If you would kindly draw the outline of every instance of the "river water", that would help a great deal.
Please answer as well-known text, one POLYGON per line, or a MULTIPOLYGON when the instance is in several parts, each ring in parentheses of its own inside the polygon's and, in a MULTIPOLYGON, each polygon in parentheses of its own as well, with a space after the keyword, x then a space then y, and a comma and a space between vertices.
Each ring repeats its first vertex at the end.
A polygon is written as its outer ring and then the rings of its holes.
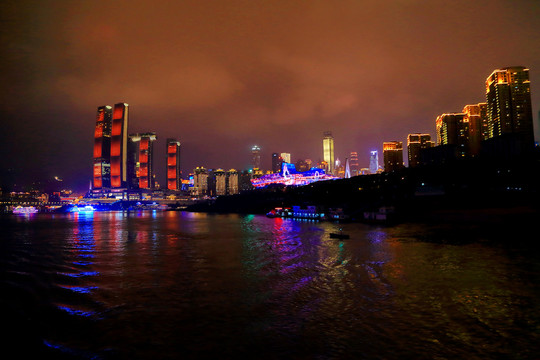
POLYGON ((540 357, 540 258, 529 242, 514 241, 508 238, 526 236, 508 225, 505 231, 438 225, 404 224, 385 227, 355 223, 343 224, 236 215, 144 211, 140 212, 98 212, 91 214, 46 214, 0 217, 1 310, 2 328, 10 330, 2 338, 3 355, 14 351, 18 358, 95 359, 196 359, 200 358, 317 359, 535 359, 540 357), (351 239, 341 241, 328 237, 341 226, 351 239))

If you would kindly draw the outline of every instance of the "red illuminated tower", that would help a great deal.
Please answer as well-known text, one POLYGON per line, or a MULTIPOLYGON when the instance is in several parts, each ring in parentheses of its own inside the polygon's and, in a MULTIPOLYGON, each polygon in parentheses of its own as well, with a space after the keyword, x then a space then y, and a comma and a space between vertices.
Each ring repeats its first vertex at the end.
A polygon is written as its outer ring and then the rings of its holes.
POLYGON ((169 138, 166 142, 167 150, 167 188, 170 190, 180 190, 181 186, 181 180, 180 157, 180 142, 173 138, 169 138))
POLYGON ((93 164, 93 189, 99 190, 105 188, 110 188, 111 184, 110 171, 111 151, 111 139, 112 117, 112 106, 102 106, 98 107, 94 139, 93 164))
POLYGON ((110 155, 111 161, 110 165, 111 185, 112 188, 121 188, 127 186, 127 169, 126 165, 127 157, 127 139, 128 117, 128 104, 123 103, 119 103, 114 105, 113 115, 112 120, 111 141, 110 155))
POLYGON ((139 189, 154 189, 153 157, 153 141, 157 140, 156 134, 152 132, 153 133, 145 133, 140 135, 139 150, 139 189))

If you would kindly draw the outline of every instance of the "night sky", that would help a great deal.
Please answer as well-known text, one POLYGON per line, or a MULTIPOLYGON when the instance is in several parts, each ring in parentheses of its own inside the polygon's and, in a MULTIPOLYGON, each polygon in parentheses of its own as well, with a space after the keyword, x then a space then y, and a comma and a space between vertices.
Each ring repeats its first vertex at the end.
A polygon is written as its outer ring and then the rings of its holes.
POLYGON ((453 0, 258 1, 254 0, 184 1, 1 1, 0 6, 0 138, 0 172, 4 182, 13 180, 19 183, 62 176, 65 186, 78 190, 87 189, 92 173, 93 132, 97 106, 125 102, 130 105, 130 132, 157 131, 155 167, 159 183, 164 184, 166 137, 180 138, 184 175, 197 166, 244 169, 249 166, 251 145, 258 144, 262 149, 263 167, 270 168, 271 152, 291 152, 293 160, 310 158, 316 162, 322 158, 322 133, 331 130, 335 139, 336 156, 344 161, 350 151, 358 151, 361 167, 368 167, 370 149, 382 151, 382 141, 406 141, 407 133, 428 132, 435 138, 435 116, 445 112, 460 112, 464 105, 485 101, 485 79, 496 68, 519 65, 530 68, 534 123, 537 140, 540 103, 540 0, 503 0, 469 1, 453 0))

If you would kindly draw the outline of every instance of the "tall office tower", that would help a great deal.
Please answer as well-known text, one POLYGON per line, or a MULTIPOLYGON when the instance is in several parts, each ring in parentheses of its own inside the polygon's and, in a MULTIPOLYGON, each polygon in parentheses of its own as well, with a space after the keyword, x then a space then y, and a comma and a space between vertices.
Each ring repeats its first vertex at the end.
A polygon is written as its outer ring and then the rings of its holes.
POLYGON ((177 191, 181 189, 181 179, 180 156, 181 146, 180 142, 173 138, 169 138, 166 140, 167 158, 167 189, 172 190, 177 190, 177 191))
POLYGON ((375 150, 370 152, 370 160, 369 171, 371 174, 375 174, 377 173, 379 168, 378 151, 375 150))
POLYGON ((227 194, 229 195, 238 194, 239 192, 239 179, 238 172, 234 169, 230 169, 227 173, 227 194))
POLYGON ((403 149, 402 142, 394 141, 389 142, 383 142, 383 148, 384 168, 385 172, 388 172, 400 169, 404 166, 403 161, 403 149))
POLYGON ((112 106, 102 106, 98 107, 94 139, 93 166, 93 189, 110 188, 110 160, 111 140, 112 118, 112 106))
POLYGON ((499 136, 510 133, 518 135, 525 144, 532 145, 534 141, 529 74, 529 69, 521 66, 515 66, 495 70, 488 77, 486 82, 487 113, 490 138, 499 136))
POLYGON ((139 157, 139 152, 140 138, 139 134, 131 134, 128 136, 127 155, 127 160, 126 164, 127 170, 127 184, 128 188, 132 190, 139 189, 139 172, 140 168, 139 157))
POLYGON ((450 113, 448 114, 442 114, 437 117, 436 121, 437 141, 439 145, 452 145, 456 146, 457 155, 461 157, 466 156, 469 152, 469 122, 466 121, 464 113, 450 113))
POLYGON ((261 167, 261 162, 260 147, 256 145, 254 145, 251 150, 252 152, 252 165, 253 169, 260 169, 261 167))
POLYGON ((476 156, 480 153, 481 141, 488 138, 489 130, 487 116, 487 103, 477 103, 479 104, 467 105, 465 106, 462 111, 465 115, 463 121, 468 124, 468 147, 469 149, 468 154, 472 156, 476 156))
POLYGON ((291 154, 289 153, 281 153, 280 155, 284 162, 289 163, 291 163, 291 154))
POLYGON ((277 153, 273 153, 272 156, 272 171, 273 173, 277 173, 281 171, 281 167, 283 160, 281 156, 277 153))
POLYGON ((139 188, 144 189, 153 189, 155 185, 155 179, 153 169, 153 143, 157 138, 154 132, 144 133, 140 135, 139 150, 139 188))
POLYGON ((128 118, 128 104, 123 103, 119 103, 114 105, 113 115, 112 120, 111 141, 111 188, 119 188, 127 186, 127 168, 126 164, 127 160, 127 140, 128 118))
POLYGON ((416 133, 414 134, 409 134, 407 139, 408 159, 408 164, 410 168, 417 167, 420 163, 420 153, 422 149, 433 147, 435 143, 431 139, 431 134, 426 134, 416 133))
POLYGON ((334 154, 334 139, 331 132, 327 131, 328 132, 324 132, 323 143, 323 159, 328 165, 328 173, 333 174, 334 170, 335 163, 334 154))
POLYGON ((352 152, 351 151, 349 160, 350 174, 352 176, 357 176, 359 173, 360 166, 359 168, 358 153, 356 152, 352 152))

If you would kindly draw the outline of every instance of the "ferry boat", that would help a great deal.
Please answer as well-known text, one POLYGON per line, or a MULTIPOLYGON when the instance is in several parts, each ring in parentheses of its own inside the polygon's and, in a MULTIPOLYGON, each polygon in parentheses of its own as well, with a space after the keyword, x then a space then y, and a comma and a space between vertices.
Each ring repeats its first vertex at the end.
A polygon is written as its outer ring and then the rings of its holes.
POLYGON ((39 211, 38 209, 33 206, 24 206, 26 207, 21 206, 17 206, 17 207, 13 209, 13 214, 23 214, 23 215, 27 214, 31 214, 38 213, 39 211))
POLYGON ((277 217, 288 218, 301 219, 318 220, 322 220, 326 219, 324 213, 318 210, 316 206, 310 206, 304 207, 298 206, 294 206, 291 208, 286 208, 278 207, 272 210, 265 215, 271 218, 277 217))

